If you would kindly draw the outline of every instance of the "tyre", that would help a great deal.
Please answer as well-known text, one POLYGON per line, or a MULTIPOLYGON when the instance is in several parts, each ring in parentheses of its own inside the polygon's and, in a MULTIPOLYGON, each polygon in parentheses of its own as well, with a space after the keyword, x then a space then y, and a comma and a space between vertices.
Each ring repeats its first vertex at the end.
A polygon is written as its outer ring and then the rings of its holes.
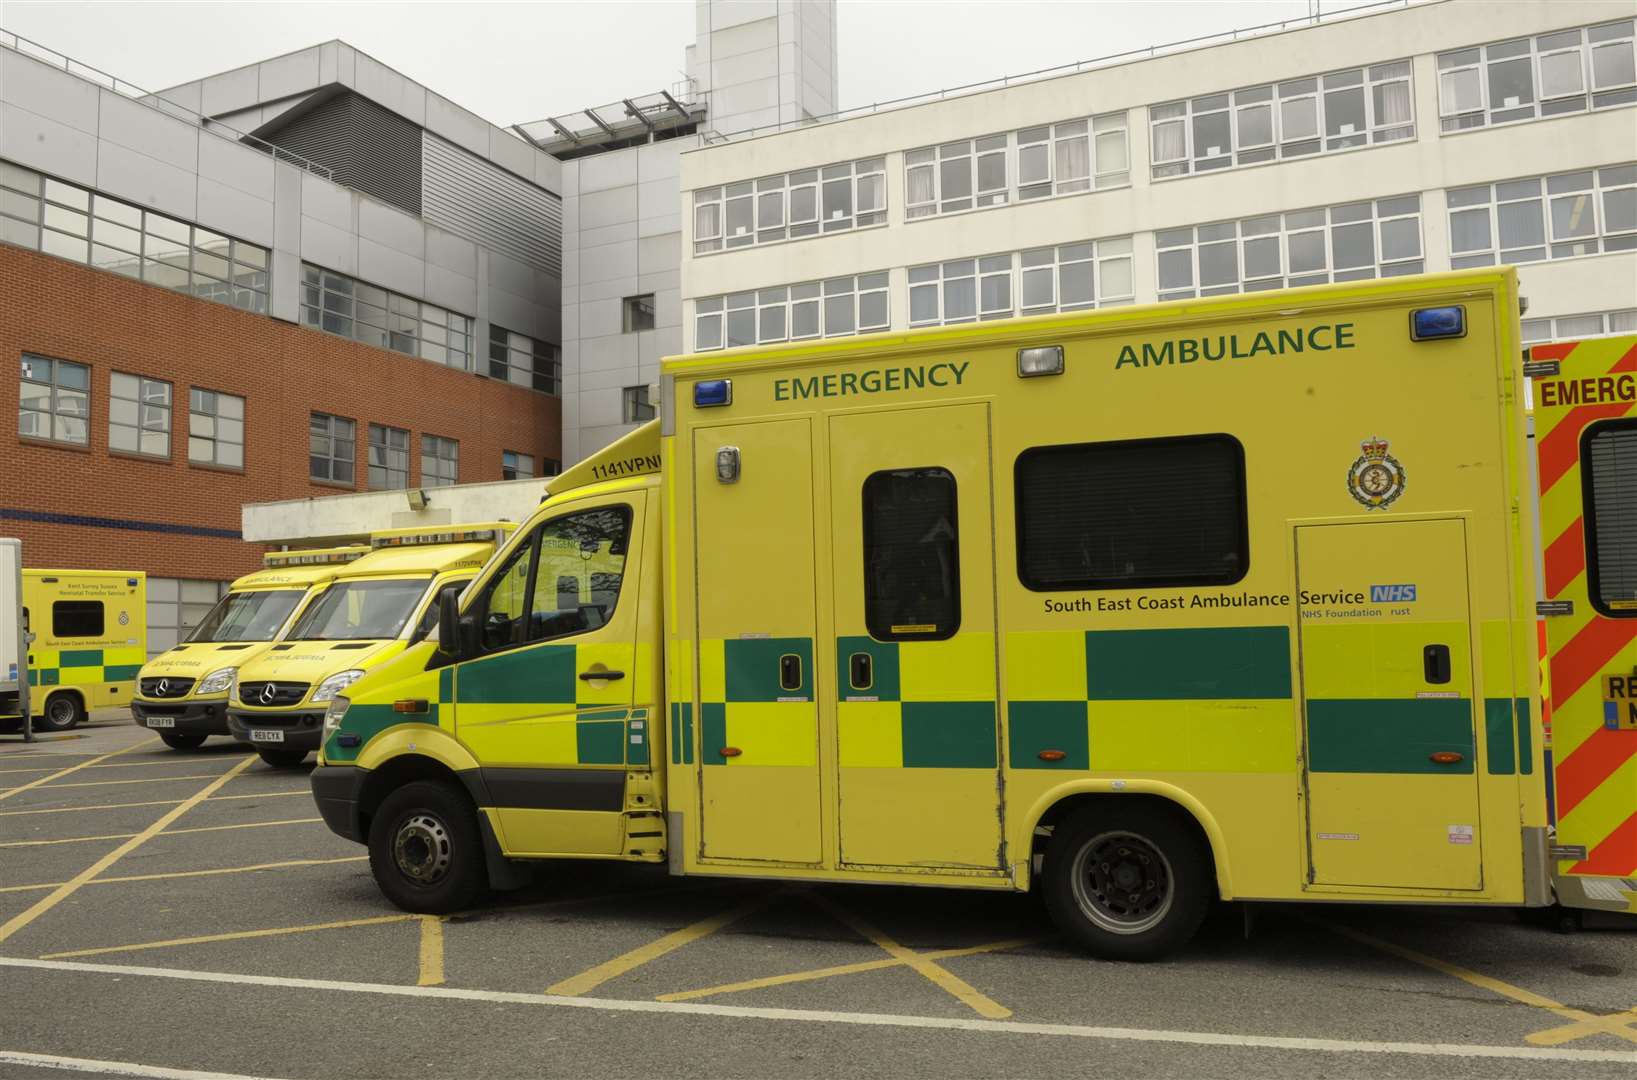
POLYGON ((82 701, 76 693, 57 693, 47 699, 43 714, 35 718, 34 723, 35 730, 41 730, 58 732, 70 730, 85 720, 86 714, 82 701))
POLYGON ((292 768, 300 766, 306 760, 307 752, 302 750, 278 749, 259 749, 257 752, 263 762, 274 768, 292 768))
POLYGON ((1061 931, 1093 955, 1112 960, 1141 961, 1157 959, 1184 946, 1198 930, 1215 895, 1213 864, 1206 844, 1192 821, 1180 810, 1156 803, 1117 799, 1088 805, 1057 825, 1045 855, 1043 891, 1048 910, 1061 931))
POLYGON ((428 914, 447 914, 469 908, 488 887, 485 856, 475 808, 465 792, 449 784, 425 780, 408 783, 387 797, 372 818, 368 840, 370 869, 384 896, 405 911, 428 914))
POLYGON ((196 749, 203 745, 207 737, 206 735, 178 733, 173 731, 159 731, 159 736, 168 747, 175 750, 191 750, 196 749))

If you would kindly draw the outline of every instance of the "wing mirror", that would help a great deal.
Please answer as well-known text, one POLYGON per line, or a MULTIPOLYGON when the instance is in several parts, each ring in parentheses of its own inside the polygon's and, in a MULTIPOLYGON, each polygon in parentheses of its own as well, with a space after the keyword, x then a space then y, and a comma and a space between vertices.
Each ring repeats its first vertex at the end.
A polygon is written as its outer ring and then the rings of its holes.
POLYGON ((456 658, 469 657, 477 652, 477 629, 475 619, 461 616, 459 604, 460 593, 450 590, 439 595, 439 634, 438 651, 444 655, 456 658))

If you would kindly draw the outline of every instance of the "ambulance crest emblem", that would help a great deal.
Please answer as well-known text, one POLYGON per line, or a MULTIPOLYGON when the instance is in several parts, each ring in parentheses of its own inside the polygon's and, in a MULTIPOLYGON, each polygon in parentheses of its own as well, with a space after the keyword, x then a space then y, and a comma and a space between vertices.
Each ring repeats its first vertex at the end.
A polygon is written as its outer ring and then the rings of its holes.
POLYGON ((1354 499, 1368 510, 1384 509, 1398 499, 1406 486, 1406 473, 1401 463, 1388 452, 1389 441, 1376 436, 1361 442, 1361 454, 1350 466, 1347 479, 1348 488, 1354 499))

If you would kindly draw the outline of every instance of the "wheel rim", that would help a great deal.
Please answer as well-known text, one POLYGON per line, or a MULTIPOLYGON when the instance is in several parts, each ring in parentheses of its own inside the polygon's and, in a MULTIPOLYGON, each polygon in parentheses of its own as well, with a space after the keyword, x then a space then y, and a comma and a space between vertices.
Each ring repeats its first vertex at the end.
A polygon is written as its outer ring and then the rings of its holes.
POLYGON ((71 700, 65 697, 57 697, 48 702, 46 714, 48 721, 55 726, 62 726, 72 723, 76 712, 74 704, 71 700))
POLYGON ((1094 835, 1076 854, 1072 880, 1075 899, 1083 914, 1098 927, 1115 934, 1132 935, 1149 931, 1163 920, 1173 905, 1175 886, 1170 863, 1162 851, 1143 836, 1118 830, 1094 835))
POLYGON ((452 839, 446 826, 438 817, 425 812, 417 812, 406 818, 400 825, 394 838, 393 851, 395 864, 400 872, 411 881, 422 886, 435 885, 447 875, 452 859, 452 839))

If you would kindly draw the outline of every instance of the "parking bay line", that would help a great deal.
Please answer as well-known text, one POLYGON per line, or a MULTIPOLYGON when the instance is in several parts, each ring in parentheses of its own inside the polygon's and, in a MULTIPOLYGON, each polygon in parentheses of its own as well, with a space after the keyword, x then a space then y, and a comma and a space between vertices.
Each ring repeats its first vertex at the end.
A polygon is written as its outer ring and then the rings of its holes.
MULTIPOLYGON (((261 822, 249 822, 212 826, 165 830, 158 836, 172 836, 253 828, 316 823, 323 820, 319 816, 310 818, 289 819, 261 822)), ((0 842, 0 848, 55 845, 82 842, 127 839, 138 835, 133 833, 37 840, 0 842)))
POLYGON ((404 913, 290 927, 228 932, 129 945, 103 947, 44 954, 41 959, 54 960, 220 942, 253 939, 345 928, 402 923, 423 918, 417 915, 404 913))
POLYGON ((1372 1054, 1559 1062, 1598 1062, 1637 1065, 1637 1051, 1626 1051, 1440 1043, 1392 1042, 1111 1027, 927 1016, 760 1007, 537 994, 513 991, 477 990, 443 986, 417 986, 21 958, 0 956, 0 968, 100 975, 114 979, 150 978, 235 986, 364 994, 392 997, 525 1005, 546 1008, 576 1008, 600 1011, 912 1029, 957 1031, 988 1035, 1045 1036, 1109 1041, 1280 1050, 1328 1054, 1372 1054))
POLYGON ((56 778, 67 775, 113 757, 146 747, 160 740, 155 736, 78 764, 60 770, 50 775, 0 792, 0 802, 24 791, 41 786, 56 778))
MULTIPOLYGON (((349 856, 340 858, 292 860, 245 866, 217 868, 100 878, 80 882, 80 885, 88 884, 97 885, 139 882, 220 875, 365 861, 369 856, 349 856)), ((70 882, 5 886, 0 888, 0 894, 14 892, 59 888, 74 883, 70 882)), ((5 927, 0 927, 0 934, 4 931, 5 927)))
MULTIPOLYGON (((93 786, 103 786, 124 785, 204 779, 212 779, 220 775, 214 774, 191 774, 182 776, 170 777, 127 779, 123 780, 80 781, 51 785, 50 790, 55 790, 93 786)), ((4 794, 5 790, 22 790, 22 788, 0 790, 0 795, 4 794)))
MULTIPOLYGON (((0 811, 0 816, 16 816, 20 815, 134 808, 152 806, 174 805, 185 800, 154 800, 119 804, 106 804, 86 806, 52 807, 21 810, 0 811)), ((264 792, 234 795, 214 795, 204 801, 213 802, 240 799, 248 799, 285 796, 311 795, 309 788, 287 791, 264 792)))
POLYGON ((178 1069, 134 1063, 79 1058, 14 1051, 0 1050, 0 1065, 14 1064, 27 1067, 93 1074, 146 1078, 154 1080, 258 1080, 253 1077, 209 1071, 178 1069))
POLYGON ((418 959, 419 969, 417 986, 436 986, 444 983, 444 950, 443 917, 431 915, 419 916, 420 926, 420 938, 418 959))

